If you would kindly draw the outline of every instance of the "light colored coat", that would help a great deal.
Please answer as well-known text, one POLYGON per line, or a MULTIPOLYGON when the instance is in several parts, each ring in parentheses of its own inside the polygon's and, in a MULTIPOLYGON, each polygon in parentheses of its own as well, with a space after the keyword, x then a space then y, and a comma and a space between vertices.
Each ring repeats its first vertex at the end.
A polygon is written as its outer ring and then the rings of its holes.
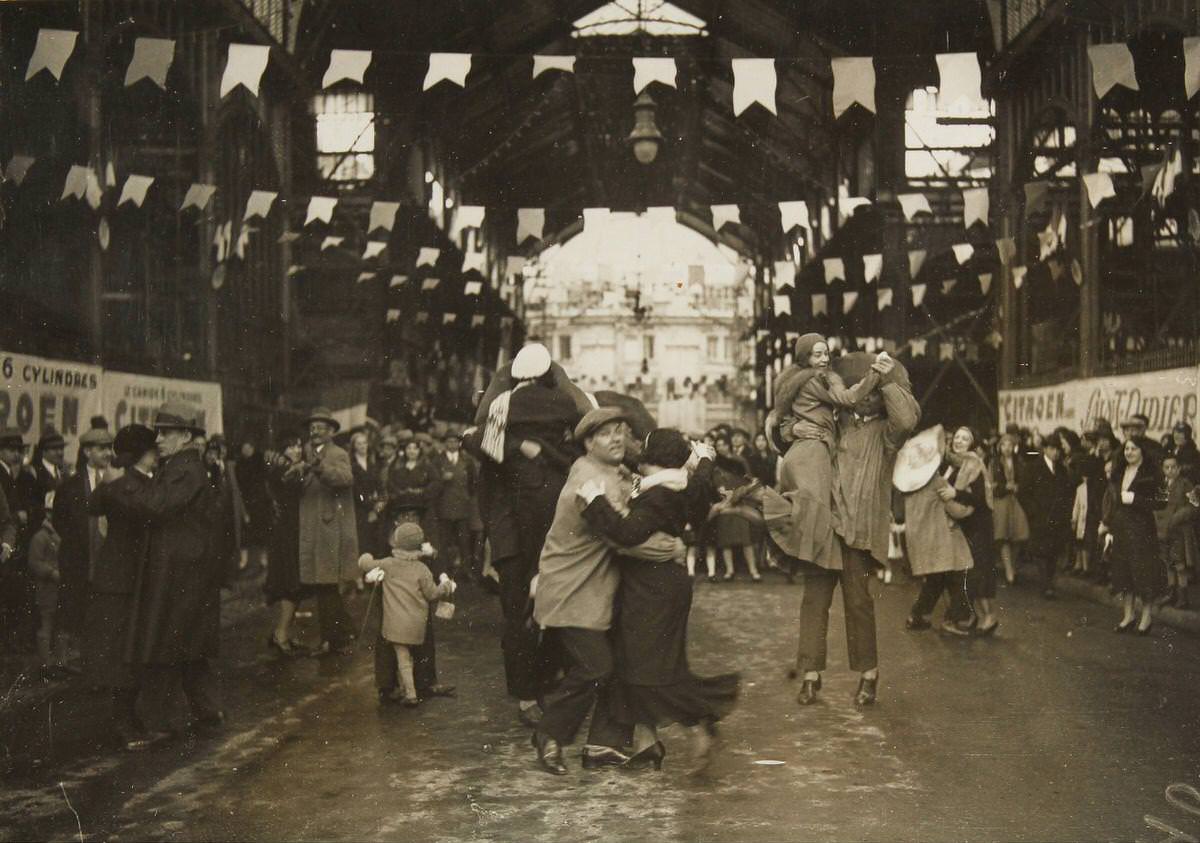
POLYGON ((331 584, 356 579, 358 550, 353 488, 353 475, 347 452, 331 442, 323 447, 319 455, 315 455, 311 445, 306 446, 304 459, 314 465, 304 482, 299 514, 299 570, 301 583, 308 585, 331 584))
POLYGON ((452 594, 450 581, 436 585, 430 570, 423 561, 419 552, 411 551, 393 550, 390 557, 376 560, 365 554, 358 562, 358 567, 364 574, 376 567, 383 569, 385 576, 381 584, 383 613, 382 636, 387 642, 414 646, 424 644, 430 603, 442 598, 447 598, 452 594))
POLYGON ((965 571, 971 569, 973 561, 967 540, 959 522, 949 514, 947 505, 937 496, 937 490, 949 484, 941 474, 936 474, 926 485, 914 492, 904 494, 905 530, 909 562, 914 576, 919 576, 950 571, 965 571))

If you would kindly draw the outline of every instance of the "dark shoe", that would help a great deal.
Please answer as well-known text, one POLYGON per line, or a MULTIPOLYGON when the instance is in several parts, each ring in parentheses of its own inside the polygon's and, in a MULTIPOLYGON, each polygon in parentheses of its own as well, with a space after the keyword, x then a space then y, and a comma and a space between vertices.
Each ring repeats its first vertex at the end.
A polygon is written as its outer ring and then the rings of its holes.
POLYGON ((395 688, 380 688, 378 691, 378 700, 381 705, 386 705, 394 702, 393 696, 395 692, 395 688))
POLYGON ((518 708, 518 719, 524 725, 531 728, 536 728, 541 721, 543 714, 540 705, 536 705, 529 708, 518 708))
POLYGON ((1186 587, 1177 588, 1172 605, 1174 608, 1186 610, 1190 608, 1189 595, 1186 587))
POLYGON ((816 692, 820 691, 822 684, 819 676, 816 680, 804 679, 797 697, 797 702, 801 705, 811 705, 817 702, 818 697, 816 692))
POLYGON ((655 770, 661 770, 666 753, 665 745, 660 741, 656 741, 655 743, 629 757, 624 766, 635 769, 640 769, 652 765, 655 770))
POLYGON ((273 633, 269 637, 267 643, 268 649, 274 651, 283 658, 294 658, 300 656, 301 653, 291 640, 279 641, 273 633))
POLYGON ((617 749, 610 747, 591 747, 585 746, 582 752, 582 768, 587 769, 596 769, 604 767, 625 765, 631 759, 629 755, 617 749))
POLYGON ((456 696, 456 686, 450 685, 445 685, 437 684, 425 690, 421 695, 424 697, 438 697, 451 698, 456 696))
POLYGON ((717 576, 713 575, 709 575, 707 579, 710 584, 716 584, 720 582, 717 576))
POLYGON ((1119 623, 1115 626, 1113 631, 1118 634, 1123 634, 1135 628, 1135 619, 1132 619, 1125 623, 1119 623))
POLYGON ((417 697, 402 697, 400 703, 407 708, 416 708, 421 704, 421 700, 417 697))
POLYGON ((921 631, 930 629, 932 625, 930 621, 922 617, 914 616, 910 615, 906 620, 905 624, 905 628, 910 631, 921 631))
POLYGON ((864 706, 874 704, 877 698, 877 692, 878 676, 872 679, 861 677, 854 699, 855 705, 864 706))
POLYGON ((531 737, 531 742, 536 751, 539 764, 545 771, 555 775, 567 775, 568 771, 563 761, 561 746, 555 740, 535 731, 531 737))

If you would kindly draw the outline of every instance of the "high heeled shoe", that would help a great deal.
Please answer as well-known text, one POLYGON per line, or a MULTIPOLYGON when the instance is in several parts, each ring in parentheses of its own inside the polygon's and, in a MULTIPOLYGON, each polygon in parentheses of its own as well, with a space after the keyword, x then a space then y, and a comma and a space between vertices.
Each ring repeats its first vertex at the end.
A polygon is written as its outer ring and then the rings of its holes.
POLYGON ((665 745, 659 740, 630 756, 623 766, 634 769, 640 769, 652 765, 656 771, 661 770, 666 753, 665 745))

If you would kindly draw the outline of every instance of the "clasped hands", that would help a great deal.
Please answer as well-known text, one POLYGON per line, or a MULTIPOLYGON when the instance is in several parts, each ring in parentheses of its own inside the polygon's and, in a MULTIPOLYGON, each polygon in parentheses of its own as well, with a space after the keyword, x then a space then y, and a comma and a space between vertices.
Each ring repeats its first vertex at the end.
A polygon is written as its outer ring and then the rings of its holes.
POLYGON ((896 361, 885 352, 880 352, 876 359, 871 365, 871 369, 880 375, 885 376, 892 372, 896 365, 896 361))

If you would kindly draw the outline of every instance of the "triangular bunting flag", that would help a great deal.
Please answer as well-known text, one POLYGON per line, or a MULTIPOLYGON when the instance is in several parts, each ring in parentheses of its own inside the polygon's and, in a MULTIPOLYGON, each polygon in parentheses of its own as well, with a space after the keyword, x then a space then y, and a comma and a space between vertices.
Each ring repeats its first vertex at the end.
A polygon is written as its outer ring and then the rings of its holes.
POLYGON ((364 252, 362 256, 362 260, 370 260, 379 256, 384 252, 388 245, 387 241, 368 241, 365 245, 364 252))
POLYGON ((332 49, 330 55, 330 61, 322 81, 322 88, 327 88, 339 81, 348 79, 363 84, 365 73, 372 61, 372 52, 367 50, 356 50, 332 49))
POLYGON ((469 296, 478 296, 482 290, 482 282, 476 281, 469 281, 464 286, 464 295, 469 296))
POLYGON ((778 261, 774 263, 774 289, 778 290, 784 287, 789 286, 795 287, 795 279, 796 265, 788 261, 778 261))
POLYGON ((909 341, 914 357, 921 357, 925 356, 928 342, 926 339, 914 339, 909 341))
POLYGON ((738 205, 734 204, 712 205, 711 210, 713 218, 713 227, 715 231, 720 231, 723 226, 727 223, 736 223, 740 224, 740 210, 738 205))
POLYGON ((359 274, 357 278, 356 283, 360 283, 374 279, 376 276, 375 272, 368 271, 364 271, 359 274))
POLYGON ((733 97, 733 110, 736 118, 752 104, 757 102, 773 114, 777 114, 776 99, 777 77, 774 58, 744 58, 731 60, 734 80, 733 97))
POLYGON ((990 289, 993 277, 992 273, 982 273, 977 277, 980 285, 981 294, 985 296, 987 295, 990 289))
POLYGON ((127 177, 121 193, 117 203, 117 208, 129 201, 139 208, 143 205, 148 190, 155 180, 153 177, 132 174, 127 177))
POLYGON ((89 174, 94 178, 94 174, 91 168, 79 165, 72 165, 68 171, 60 201, 72 197, 78 199, 84 199, 88 188, 89 174))
POLYGON ((838 118, 856 102, 871 112, 876 113, 875 93, 876 79, 873 58, 869 57, 832 58, 833 90, 832 100, 834 117, 838 118))
POLYGON ((35 162, 35 158, 22 155, 13 155, 8 164, 4 174, 4 179, 18 186, 20 186, 29 170, 35 162))
POLYGON ((424 79, 422 90, 427 91, 440 81, 446 80, 465 88, 466 80, 471 68, 472 58, 470 54, 458 53, 431 53, 427 73, 424 79))
POLYGON ((424 291, 428 291, 436 289, 440 283, 440 279, 436 278, 427 278, 423 280, 421 290, 424 291))
POLYGON ((480 314, 476 314, 472 316, 471 327, 478 327, 484 325, 486 319, 485 315, 480 314))
POLYGON ((428 320, 428 313, 424 311, 420 311, 416 313, 415 322, 420 323, 426 323, 428 320))
POLYGON ((828 315, 828 298, 826 294, 813 294, 811 298, 812 304, 812 313, 814 317, 821 315, 828 315))
POLYGON ((845 280, 845 271, 843 259, 839 258, 828 258, 823 260, 824 279, 827 285, 836 280, 845 280))
POLYGON ((462 272, 476 271, 482 273, 484 268, 486 253, 482 251, 468 251, 463 255, 462 272))
POLYGON ((910 277, 915 279, 918 275, 925 261, 927 253, 926 250, 914 250, 908 252, 910 277))
POLYGON ((1189 101, 1200 89, 1200 37, 1184 37, 1183 42, 1185 96, 1189 101))
POLYGON ((463 230, 469 228, 478 228, 482 227, 486 210, 483 206, 461 205, 456 213, 452 230, 454 237, 463 230))
POLYGON ((640 94, 651 82, 658 82, 675 89, 677 75, 675 59, 671 57, 635 57, 632 59, 634 70, 634 77, 633 84, 635 94, 640 94))
POLYGON ((1090 205, 1093 209, 1106 198, 1115 197, 1116 193, 1112 177, 1109 173, 1099 172, 1083 175, 1083 181, 1087 192, 1090 205))
POLYGON ((56 80, 60 80, 65 64, 73 52, 78 35, 77 31, 50 29, 39 29, 35 49, 28 65, 24 80, 28 81, 42 70, 48 70, 56 80))
POLYGON ((882 254, 868 254, 863 256, 864 279, 867 284, 873 283, 880 277, 882 268, 883 258, 882 254))
POLYGON ((99 209, 101 203, 103 192, 99 180, 95 171, 91 168, 87 168, 85 175, 86 186, 84 198, 93 210, 99 209))
POLYGON ((536 78, 544 72, 551 70, 560 70, 569 73, 573 73, 576 60, 576 56, 556 55, 534 55, 532 78, 536 78))
POLYGON ((188 189, 180 208, 181 212, 188 209, 190 207, 194 207, 202 211, 206 208, 217 189, 215 185, 199 183, 192 183, 188 189))
POLYGON ((389 323, 398 322, 401 316, 401 309, 392 308, 394 309, 387 309, 386 320, 389 323))
POLYGON ((981 91, 981 73, 977 55, 973 52, 938 54, 935 56, 939 71, 938 104, 941 109, 950 110, 960 102, 965 102, 968 108, 978 108, 983 102, 981 91))
POLYGON ((926 196, 920 193, 897 194, 897 200, 900 204, 906 220, 911 221, 917 213, 925 212, 932 215, 932 209, 926 196))
POLYGON ((911 286, 912 302, 914 307, 920 307, 923 303, 927 289, 927 284, 915 284, 911 286))
POLYGON ((1013 283, 1015 289, 1020 289, 1024 282, 1027 272, 1027 267, 1023 266, 1016 266, 1011 268, 1013 283))
POLYGON ((444 325, 454 323, 458 315, 454 313, 444 313, 442 321, 444 325))
POLYGON ((403 286, 408 280, 408 276, 396 274, 391 277, 389 284, 389 288, 397 288, 403 286))
POLYGON ((843 293, 843 313, 848 313, 852 311, 858 301, 859 293, 855 291, 848 291, 843 293))
POLYGON ((782 230, 786 233, 790 232, 792 228, 799 226, 807 229, 811 229, 811 220, 808 210, 806 201, 787 201, 778 203, 781 215, 782 230))
POLYGON ((894 292, 892 288, 888 288, 880 287, 877 293, 877 308, 881 311, 886 307, 893 304, 893 300, 894 292))
POLYGON ((322 252, 332 248, 340 247, 344 241, 344 237, 340 236, 326 236, 323 240, 320 249, 322 252))
POLYGON ((257 217, 261 217, 265 218, 269 213, 273 203, 277 197, 277 193, 268 191, 262 191, 254 190, 248 199, 243 220, 247 220, 257 217))
POLYGON ((959 265, 966 263, 974 253, 974 247, 968 243, 955 244, 951 247, 956 260, 959 265))
POLYGON ((1111 43, 1089 45, 1087 49, 1092 69, 1093 86, 1098 99, 1102 99, 1114 86, 1121 85, 1131 90, 1139 90, 1132 53, 1126 43, 1111 43))
POLYGON ((510 277, 522 274, 526 264, 526 258, 522 256, 508 256, 506 259, 506 276, 510 277))
POLYGON ((956 285, 958 279, 945 279, 942 283, 942 295, 948 295, 956 285))
POLYGON ((776 315, 791 315, 791 299, 789 295, 773 295, 773 301, 774 311, 776 315))
POLYGON ((239 85, 243 85, 253 95, 258 96, 260 83, 269 61, 269 46, 233 43, 229 45, 227 61, 220 88, 220 97, 224 97, 239 85))
POLYGON ((104 186, 107 188, 115 188, 117 185, 117 181, 114 164, 111 161, 106 164, 104 174, 105 172, 104 186))
POLYGON ((989 207, 990 203, 988 187, 965 189, 962 192, 964 203, 964 227, 969 229, 975 222, 981 222, 986 226, 989 221, 989 207))
POLYGON ((953 343, 947 342, 943 342, 939 344, 939 360, 952 360, 954 357, 954 347, 953 343))
POLYGON ((381 228, 389 232, 393 230, 396 215, 400 206, 400 202, 374 201, 371 208, 367 233, 369 234, 381 228))
POLYGON ((417 267, 427 266, 431 267, 435 266, 440 256, 440 249, 432 247, 420 247, 416 263, 417 267))
POLYGON ((545 208, 519 208, 517 214, 517 244, 520 245, 530 238, 539 240, 543 239, 545 220, 545 208))
POLYGON ((126 72, 123 85, 128 88, 143 78, 149 79, 162 89, 166 90, 166 77, 174 56, 175 48, 175 40, 143 37, 135 38, 133 56, 126 72))
POLYGON ((1015 240, 1010 237, 996 239, 996 245, 999 258, 1002 265, 1007 266, 1016 255, 1016 247, 1015 240))
POLYGON ((332 214, 338 202, 338 197, 332 197, 312 196, 308 205, 304 227, 317 220, 327 224, 331 222, 332 214))
POLYGON ((298 274, 304 271, 305 267, 301 265, 292 265, 288 267, 287 273, 288 277, 293 277, 298 274))

